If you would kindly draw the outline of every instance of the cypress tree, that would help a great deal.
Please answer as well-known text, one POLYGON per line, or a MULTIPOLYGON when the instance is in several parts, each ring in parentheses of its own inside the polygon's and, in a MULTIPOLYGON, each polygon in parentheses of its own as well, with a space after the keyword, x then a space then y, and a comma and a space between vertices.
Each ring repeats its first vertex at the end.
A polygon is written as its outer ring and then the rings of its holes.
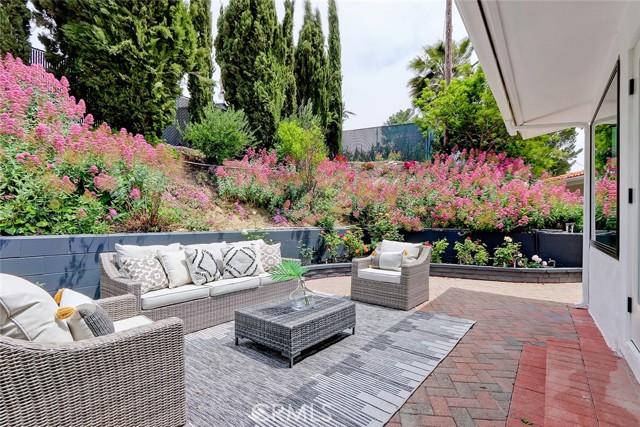
POLYGON ((324 39, 319 11, 316 9, 315 16, 312 12, 310 0, 306 0, 303 25, 300 31, 295 57, 295 65, 298 106, 309 103, 313 104, 313 113, 320 117, 321 125, 325 128, 327 121, 327 90, 326 86, 327 76, 326 56, 324 48, 324 39))
POLYGON ((276 129, 283 110, 285 79, 284 73, 282 32, 277 20, 275 5, 273 0, 230 0, 228 6, 222 10, 218 22, 218 32, 215 40, 216 60, 221 69, 221 79, 224 90, 225 100, 236 109, 242 109, 247 115, 257 138, 259 146, 269 148, 274 146, 276 129))
POLYGON ((150 2, 143 0, 131 0, 127 2, 83 0, 68 1, 46 0, 33 0, 38 13, 37 21, 45 24, 51 33, 41 37, 49 53, 48 59, 53 60, 56 74, 68 76, 71 94, 85 100, 89 111, 97 121, 106 121, 115 129, 123 127, 131 132, 143 134, 153 142, 175 118, 175 100, 182 93, 178 83, 185 73, 193 68, 196 36, 186 6, 182 0, 161 0, 150 2))
POLYGON ((199 123, 204 116, 205 109, 213 103, 213 93, 214 83, 212 79, 214 68, 212 57, 213 44, 211 14, 211 0, 191 0, 189 8, 190 17, 197 37, 194 68, 190 73, 188 79, 188 88, 190 96, 189 105, 190 121, 194 123, 199 123))
POLYGON ((15 57, 19 57, 26 63, 30 63, 31 46, 29 41, 30 33, 30 25, 31 13, 27 6, 27 0, 0 0, 0 56, 10 53, 15 57))
POLYGON ((291 0, 285 0, 284 6, 285 8, 285 14, 282 25, 283 55, 283 60, 286 67, 286 82, 282 117, 292 116, 297 110, 295 67, 295 47, 293 33, 293 22, 295 5, 295 1, 291 0))
POLYGON ((342 90, 341 57, 341 48, 338 15, 335 0, 329 0, 328 20, 329 24, 328 45, 328 80, 327 84, 328 94, 328 105, 326 142, 332 157, 334 157, 342 152, 342 127, 343 113, 342 90))

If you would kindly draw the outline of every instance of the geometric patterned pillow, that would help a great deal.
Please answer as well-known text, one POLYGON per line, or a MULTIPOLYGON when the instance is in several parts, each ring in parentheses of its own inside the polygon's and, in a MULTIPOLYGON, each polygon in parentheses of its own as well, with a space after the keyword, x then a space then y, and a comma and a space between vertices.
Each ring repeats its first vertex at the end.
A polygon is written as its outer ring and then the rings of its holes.
POLYGON ((201 285, 220 279, 222 275, 219 270, 214 256, 209 250, 203 249, 197 249, 185 248, 187 264, 193 283, 197 285, 201 285))
POLYGON ((141 284, 141 293, 143 294, 153 290, 156 290, 169 287, 169 282, 167 276, 159 260, 154 256, 147 256, 143 258, 129 258, 124 261, 123 267, 131 279, 141 284))
POLYGON ((257 245, 245 246, 236 246, 230 245, 222 250, 224 267, 223 279, 251 276, 257 275, 259 272, 259 261, 257 253, 258 249, 257 245))
POLYGON ((266 272, 270 271, 274 267, 282 263, 281 248, 281 243, 270 245, 264 245, 261 250, 261 259, 263 267, 266 272))

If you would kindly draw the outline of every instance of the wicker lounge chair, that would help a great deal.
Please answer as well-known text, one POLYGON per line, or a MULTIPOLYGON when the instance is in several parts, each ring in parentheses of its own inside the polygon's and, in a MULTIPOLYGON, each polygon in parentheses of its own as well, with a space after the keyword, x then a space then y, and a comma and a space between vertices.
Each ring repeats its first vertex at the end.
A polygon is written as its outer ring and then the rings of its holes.
MULTIPOLYGON (((179 319, 174 318, 92 339, 62 344, 31 342, 0 336, 0 425, 23 426, 60 426, 64 425, 87 426, 176 426, 186 424, 186 415, 183 326, 179 319)), ((109 313, 113 320, 121 320, 138 315, 134 295, 128 295, 96 301, 109 313)))
POLYGON ((402 263, 398 284, 398 274, 382 271, 378 278, 363 277, 362 270, 370 270, 373 257, 354 258, 352 262, 351 299, 372 304, 403 310, 409 310, 429 300, 429 274, 431 251, 430 247, 422 247, 416 260, 402 263))

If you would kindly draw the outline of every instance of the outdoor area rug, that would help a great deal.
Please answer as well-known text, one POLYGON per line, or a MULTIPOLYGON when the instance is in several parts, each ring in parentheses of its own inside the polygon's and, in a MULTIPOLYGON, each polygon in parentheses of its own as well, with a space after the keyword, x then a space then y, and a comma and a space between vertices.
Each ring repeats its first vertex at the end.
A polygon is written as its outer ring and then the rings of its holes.
POLYGON ((386 423, 467 332, 475 322, 443 315, 409 311, 400 311, 356 303, 356 334, 352 336, 350 330, 303 353, 290 370, 288 360, 278 353, 244 338, 235 346, 234 321, 185 336, 187 402, 188 406, 188 426, 380 426, 386 423))

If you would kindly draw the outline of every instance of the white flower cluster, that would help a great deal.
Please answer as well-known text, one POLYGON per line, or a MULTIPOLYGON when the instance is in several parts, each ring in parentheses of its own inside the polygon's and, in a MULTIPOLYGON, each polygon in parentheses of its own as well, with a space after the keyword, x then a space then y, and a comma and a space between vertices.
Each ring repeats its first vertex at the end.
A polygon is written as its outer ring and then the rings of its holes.
POLYGON ((531 259, 535 262, 541 264, 541 266, 545 267, 548 265, 547 261, 543 261, 538 255, 533 255, 531 259))

